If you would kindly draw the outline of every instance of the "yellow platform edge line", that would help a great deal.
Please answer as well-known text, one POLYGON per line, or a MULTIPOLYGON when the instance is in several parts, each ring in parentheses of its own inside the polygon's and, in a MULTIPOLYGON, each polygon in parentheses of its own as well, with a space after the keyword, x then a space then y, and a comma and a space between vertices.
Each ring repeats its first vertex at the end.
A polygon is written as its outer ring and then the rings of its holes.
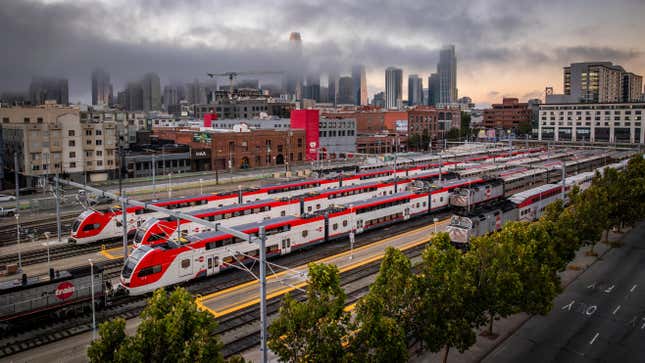
MULTIPOLYGON (((362 251, 368 248, 372 248, 389 242, 393 240, 403 238, 421 231, 434 228, 434 224, 424 226, 394 236, 356 248, 352 251, 345 251, 335 255, 326 257, 316 261, 313 263, 325 263, 328 261, 362 251)), ((221 295, 230 293, 232 292, 257 283, 256 279, 222 290, 208 294, 199 298, 202 301, 208 300, 221 295)), ((308 264, 306 265, 301 265, 288 270, 282 271, 267 277, 268 282, 294 270, 306 268, 308 264)), ((448 223, 451 218, 447 218, 437 222, 437 227, 448 223)))
MULTIPOLYGON (((195 300, 198 306, 208 311, 216 317, 220 317, 259 303, 259 298, 254 298, 238 305, 227 307, 219 311, 217 311, 204 305, 203 301, 207 300, 208 295, 201 297, 199 297, 195 300)), ((381 252, 369 258, 343 267, 338 270, 342 273, 357 268, 381 259, 384 257, 385 253, 381 252)), ((307 285, 307 282, 304 282, 267 294, 267 300, 284 294, 307 285)), ((428 236, 408 243, 399 248, 399 250, 404 251, 425 243, 429 241, 428 236)), ((343 254, 340 254, 332 257, 342 257, 343 254)), ((254 279, 251 283, 258 283, 254 279)), ((413 231, 417 231, 424 228, 420 228, 413 231)), ((326 258, 322 260, 327 260, 330 258, 326 258)))

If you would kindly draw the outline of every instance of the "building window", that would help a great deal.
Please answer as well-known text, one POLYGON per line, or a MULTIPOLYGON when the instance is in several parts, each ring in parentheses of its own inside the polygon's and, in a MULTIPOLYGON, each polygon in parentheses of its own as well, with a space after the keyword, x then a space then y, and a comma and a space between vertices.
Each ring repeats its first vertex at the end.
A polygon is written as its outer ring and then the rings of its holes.
POLYGON ((29 123, 30 122, 30 118, 26 117, 24 119, 24 123, 29 123))
POLYGON ((68 142, 68 146, 71 147, 75 147, 75 140, 69 140, 68 142))
POLYGON ((42 117, 38 117, 37 119, 37 123, 41 124, 43 123, 43 119, 42 117))
POLYGON ((102 145, 102 140, 98 139, 97 138, 96 143, 97 146, 102 145))
POLYGON ((96 156, 102 156, 102 151, 101 150, 97 150, 96 152, 96 156))
POLYGON ((76 157, 76 153, 74 152, 69 152, 69 158, 74 158, 76 157))
POLYGON ((100 130, 96 130, 95 133, 97 136, 101 136, 102 135, 102 131, 100 130))
POLYGON ((2 122, 5 123, 9 123, 10 121, 8 117, 3 117, 2 122))
POLYGON ((91 136, 92 134, 92 130, 90 129, 86 129, 85 132, 86 136, 91 136))
POLYGON ((75 136, 75 130, 69 130, 68 132, 68 136, 73 137, 75 136))
POLYGON ((297 147, 301 148, 302 146, 302 138, 298 138, 297 141, 297 147))
POLYGON ((101 166, 103 165, 103 161, 101 160, 97 160, 96 164, 97 166, 101 166))

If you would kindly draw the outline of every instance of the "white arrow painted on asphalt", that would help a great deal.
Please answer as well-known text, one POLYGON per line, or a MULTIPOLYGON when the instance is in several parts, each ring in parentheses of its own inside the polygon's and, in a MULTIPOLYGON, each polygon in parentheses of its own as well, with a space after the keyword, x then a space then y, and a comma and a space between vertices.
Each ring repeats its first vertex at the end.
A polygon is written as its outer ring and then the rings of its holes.
POLYGON ((575 300, 572 300, 571 303, 562 307, 562 310, 567 310, 571 311, 571 309, 573 305, 575 302, 575 300))

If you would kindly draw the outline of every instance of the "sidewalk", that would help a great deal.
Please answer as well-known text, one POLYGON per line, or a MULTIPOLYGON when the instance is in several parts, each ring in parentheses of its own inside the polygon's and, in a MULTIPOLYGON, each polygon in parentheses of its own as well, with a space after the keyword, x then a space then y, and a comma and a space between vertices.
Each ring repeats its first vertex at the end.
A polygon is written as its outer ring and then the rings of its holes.
MULTIPOLYGON (((463 354, 453 348, 449 353, 448 362, 453 363, 461 363, 480 362, 491 352, 522 326, 531 316, 524 313, 516 314, 504 319, 496 320, 494 324, 494 333, 499 335, 494 339, 490 339, 479 335, 475 344, 463 354)), ((610 245, 603 242, 598 242, 592 247, 597 256, 588 256, 586 252, 590 251, 590 247, 584 247, 578 250, 574 259, 560 275, 563 289, 573 282, 593 264, 611 249, 610 245)), ((423 352, 419 355, 412 355, 409 361, 414 363, 429 362, 441 362, 444 354, 443 350, 437 353, 427 352, 423 352)), ((609 237, 609 243, 621 240, 625 234, 632 229, 626 228, 620 233, 610 232, 609 237)), ((485 331, 488 327, 482 327, 479 331, 485 331)))

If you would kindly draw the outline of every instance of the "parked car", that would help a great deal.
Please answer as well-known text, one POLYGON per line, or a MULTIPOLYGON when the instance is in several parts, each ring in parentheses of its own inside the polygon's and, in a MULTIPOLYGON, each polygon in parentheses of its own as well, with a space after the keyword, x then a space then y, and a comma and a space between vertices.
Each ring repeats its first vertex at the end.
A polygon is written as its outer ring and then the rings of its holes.
POLYGON ((15 201, 15 196, 10 195, 6 195, 0 194, 0 202, 2 202, 15 201))
POLYGON ((10 217, 15 215, 16 213, 16 209, 15 207, 7 208, 0 207, 0 217, 10 217))

